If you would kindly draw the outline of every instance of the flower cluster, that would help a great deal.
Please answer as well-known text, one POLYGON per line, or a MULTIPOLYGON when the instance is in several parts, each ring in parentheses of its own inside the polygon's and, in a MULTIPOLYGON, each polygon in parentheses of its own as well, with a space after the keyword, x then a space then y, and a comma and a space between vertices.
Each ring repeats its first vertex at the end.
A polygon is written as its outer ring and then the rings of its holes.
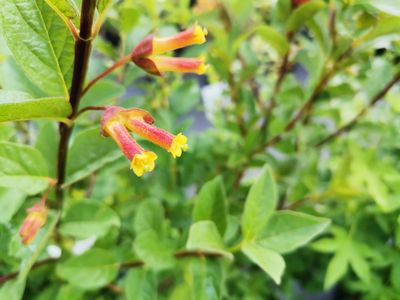
POLYGON ((174 158, 181 156, 182 152, 187 150, 187 138, 181 133, 174 135, 153 125, 154 121, 153 117, 146 111, 138 108, 126 109, 114 106, 108 106, 105 111, 101 120, 101 129, 103 135, 112 137, 124 154, 131 162, 131 168, 137 176, 141 176, 146 172, 151 172, 154 168, 157 156, 154 152, 145 150, 141 147, 129 133, 130 131, 146 139, 170 152, 174 158))
POLYGON ((37 203, 32 207, 26 210, 28 214, 24 220, 22 225, 20 228, 19 233, 22 239, 22 243, 26 245, 30 243, 34 238, 39 230, 46 222, 46 212, 45 199, 43 199, 37 203))
POLYGON ((166 71, 190 73, 204 74, 206 68, 203 57, 195 58, 179 58, 159 55, 171 51, 196 44, 203 44, 206 40, 207 30, 196 24, 190 28, 171 37, 157 38, 152 34, 143 39, 134 49, 131 54, 131 59, 135 64, 149 73, 155 75, 161 75, 166 71))

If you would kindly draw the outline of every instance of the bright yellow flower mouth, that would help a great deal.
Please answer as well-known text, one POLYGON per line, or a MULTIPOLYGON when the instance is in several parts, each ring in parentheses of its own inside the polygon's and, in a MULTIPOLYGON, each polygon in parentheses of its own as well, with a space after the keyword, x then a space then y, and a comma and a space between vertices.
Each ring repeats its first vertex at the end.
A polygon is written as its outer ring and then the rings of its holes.
POLYGON ((155 166, 155 160, 157 159, 157 155, 154 152, 150 151, 144 151, 142 154, 138 154, 134 155, 134 156, 131 163, 131 168, 136 175, 140 177, 140 175, 141 177, 144 173, 153 171, 153 170, 155 166))
POLYGON ((174 158, 179 157, 181 156, 183 151, 187 151, 188 147, 187 142, 187 137, 185 136, 181 133, 179 133, 179 134, 175 136, 169 149, 168 150, 173 156, 174 158))

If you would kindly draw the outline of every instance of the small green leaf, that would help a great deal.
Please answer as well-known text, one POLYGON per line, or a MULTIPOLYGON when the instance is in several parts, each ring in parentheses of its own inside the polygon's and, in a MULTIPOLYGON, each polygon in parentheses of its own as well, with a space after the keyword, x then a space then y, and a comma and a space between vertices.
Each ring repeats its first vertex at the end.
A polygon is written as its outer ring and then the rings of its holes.
POLYGON ((312 18, 313 18, 315 14, 325 7, 326 7, 326 5, 323 1, 317 0, 313 0, 299 6, 292 12, 287 21, 286 26, 286 31, 289 32, 299 29, 300 27, 312 18))
POLYGON ((324 288, 325 290, 330 288, 331 287, 341 279, 346 273, 348 269, 349 260, 348 257, 347 249, 343 248, 344 249, 340 249, 340 251, 336 253, 329 263, 327 269, 324 282, 324 288))
POLYGON ((0 186, 0 223, 4 224, 9 222, 18 209, 20 208, 26 197, 26 195, 22 192, 16 189, 9 189, 1 188, 0 186))
POLYGON ((69 103, 65 98, 59 97, 50 97, 34 99, 33 97, 26 93, 15 91, 0 90, 0 122, 7 121, 12 121, 47 118, 56 119, 67 117, 71 112, 71 107, 69 103))
POLYGON ((71 285, 63 285, 59 290, 56 300, 82 300, 83 298, 84 291, 83 290, 71 285))
POLYGON ((108 250, 98 249, 92 249, 79 256, 72 257, 64 261, 57 265, 56 271, 59 276, 67 281, 71 284, 86 290, 97 289, 102 287, 114 280, 118 273, 119 268, 119 264, 114 254, 108 250))
POLYGON ((216 225, 221 235, 223 235, 225 231, 227 224, 227 210, 225 190, 222 178, 220 175, 212 180, 204 184, 196 198, 196 200, 193 212, 193 219, 195 222, 205 220, 209 220, 213 221, 216 225))
POLYGON ((294 250, 308 243, 312 239, 326 229, 330 222, 330 220, 324 218, 320 218, 301 213, 289 211, 281 211, 273 214, 264 228, 257 237, 259 244, 265 247, 276 251, 279 253, 286 253, 294 250))
POLYGON ((367 261, 365 260, 363 256, 361 256, 357 251, 356 252, 354 247, 353 246, 349 254, 349 260, 351 267, 360 279, 364 281, 367 284, 369 284, 371 280, 370 268, 367 261))
POLYGON ((173 266, 174 262, 174 258, 173 254, 174 248, 170 241, 161 237, 156 231, 152 230, 147 230, 139 234, 136 238, 134 244, 134 249, 139 258, 140 258, 144 261, 146 265, 155 270, 161 270, 169 268, 173 266))
POLYGON ((263 247, 255 242, 245 243, 242 248, 243 253, 244 253, 255 263, 261 268, 273 279, 276 284, 280 284, 281 280, 285 267, 285 262, 282 256, 276 252, 267 248, 263 247))
POLYGON ((111 138, 106 138, 101 135, 98 127, 94 127, 83 131, 78 134, 73 141, 71 148, 68 154, 67 175, 66 185, 69 185, 91 174, 95 171, 107 164, 114 161, 123 155, 111 138))
POLYGON ((109 207, 103 204, 95 202, 92 200, 86 200, 91 202, 81 202, 76 204, 69 209, 63 219, 60 229, 61 234, 81 239, 85 239, 94 236, 99 237, 104 235, 113 227, 120 228, 120 220, 118 215, 109 207))
POLYGON ((33 195, 39 193, 47 188, 49 184, 48 172, 46 163, 43 157, 38 150, 30 146, 17 144, 8 142, 0 142, 0 186, 14 188, 24 192, 29 195, 33 195))
POLYGON ((216 226, 212 221, 201 221, 191 225, 188 240, 186 246, 187 250, 198 250, 206 252, 217 253, 230 259, 233 259, 233 255, 227 251, 216 226))
POLYGON ((68 18, 73 19, 79 16, 79 11, 74 0, 45 0, 50 6, 54 7, 61 13, 68 18))
POLYGON ((261 174, 251 187, 246 199, 243 216, 242 217, 242 229, 244 237, 247 240, 253 239, 260 231, 263 228, 275 209, 277 204, 277 193, 276 186, 269 167, 265 166, 262 170, 261 174))
POLYGON ((46 92, 48 96, 62 96, 67 99, 70 92, 68 92, 72 76, 72 66, 73 62, 74 42, 70 32, 58 15, 42 0, 0 0, 0 10, 2 29, 3 34, 8 46, 17 62, 25 72, 28 77, 42 90, 46 92))
POLYGON ((157 300, 157 286, 156 277, 152 273, 145 269, 132 269, 127 274, 124 282, 127 300, 157 300))
POLYGON ((282 33, 280 33, 274 28, 270 26, 264 25, 260 25, 255 29, 255 33, 261 37, 268 45, 270 47, 280 56, 285 56, 289 49, 289 44, 282 33))

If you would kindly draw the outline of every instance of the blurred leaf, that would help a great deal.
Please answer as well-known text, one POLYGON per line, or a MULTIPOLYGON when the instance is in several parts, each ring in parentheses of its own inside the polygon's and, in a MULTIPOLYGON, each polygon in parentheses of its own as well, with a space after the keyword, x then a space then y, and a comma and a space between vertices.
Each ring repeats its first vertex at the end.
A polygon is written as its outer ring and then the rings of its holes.
POLYGON ((227 251, 216 226, 212 221, 201 221, 191 225, 188 240, 186 246, 187 250, 195 250, 213 253, 217 253, 230 259, 233 259, 233 255, 227 251))
POLYGON ((69 185, 86 177, 105 165, 117 159, 123 155, 115 143, 113 143, 112 139, 101 136, 99 128, 95 128, 90 128, 79 133, 74 139, 68 154, 67 173, 67 179, 65 184, 69 185))
POLYGON ((68 18, 73 19, 79 16, 79 11, 74 0, 45 0, 50 6, 54 6, 60 12, 68 18))
POLYGON ((153 230, 161 235, 163 231, 162 222, 163 218, 164 220, 164 215, 163 208, 160 203, 152 201, 145 201, 140 204, 137 210, 135 217, 134 224, 135 232, 138 234, 147 230, 153 230))
POLYGON ((324 289, 326 290, 330 288, 342 278, 346 273, 348 269, 348 255, 346 250, 341 249, 341 250, 336 253, 329 263, 327 269, 324 282, 324 289))
POLYGON ((393 35, 395 39, 398 39, 400 34, 400 17, 389 17, 381 19, 380 19, 374 28, 369 32, 368 33, 357 40, 356 43, 368 42, 389 35, 393 35))
POLYGON ((275 50, 278 55, 282 57, 287 53, 289 49, 289 45, 283 34, 278 32, 273 27, 265 25, 261 25, 255 29, 255 33, 261 37, 268 45, 270 47, 275 50))
POLYGON ((51 97, 34 99, 32 96, 23 92, 0 90, 0 122, 5 121, 9 121, 26 120, 40 118, 54 118, 54 119, 66 117, 71 113, 71 107, 69 103, 65 98, 56 97, 51 97))
POLYGON ((294 11, 293 9, 293 11, 289 17, 289 18, 286 23, 286 31, 289 32, 293 31, 298 29, 313 17, 317 13, 327 5, 322 1, 318 0, 312 0, 298 6, 294 11))
POLYGON ((273 279, 276 284, 280 284, 281 280, 285 267, 285 262, 281 255, 274 251, 263 247, 258 244, 254 242, 246 243, 242 246, 242 251, 255 263, 261 268, 273 279))
POLYGON ((16 189, 9 189, 1 188, 0 186, 0 223, 8 223, 23 203, 26 197, 26 195, 20 191, 16 189))
POLYGON ((227 207, 225 191, 223 181, 221 176, 217 176, 217 177, 209 181, 203 185, 196 199, 195 205, 193 211, 193 221, 198 222, 196 221, 208 220, 213 221, 216 225, 221 235, 223 236, 227 225, 227 207))
POLYGON ((251 240, 260 232, 276 208, 278 198, 275 182, 272 176, 272 172, 269 166, 266 165, 257 179, 251 187, 246 199, 243 216, 242 217, 242 230, 245 240, 251 240))
MULTIPOLYGON (((120 228, 120 221, 119 217, 114 210, 103 204, 95 202, 80 202, 71 207, 67 212, 61 223, 60 230, 61 234, 81 239, 86 239, 92 236, 100 237, 106 234, 113 227, 120 228)), ((94 200, 86 200, 90 201, 94 200)))
POLYGON ((98 82, 83 96, 80 105, 80 109, 87 106, 108 105, 113 104, 113 100, 122 96, 125 92, 125 88, 121 85, 114 81, 106 79, 103 79, 98 82))
POLYGON ((112 4, 114 0, 98 0, 97 5, 98 12, 101 14, 102 13, 106 10, 108 6, 112 4))
POLYGON ((94 290, 102 287, 114 280, 118 273, 119 268, 119 264, 115 256, 111 251, 100 249, 92 249, 79 256, 72 257, 58 264, 56 271, 59 276, 67 281, 71 284, 86 290, 94 290))
POLYGON ((147 266, 155 270, 161 270, 169 268, 173 266, 174 262, 174 258, 173 254, 174 248, 170 241, 164 238, 160 238, 159 234, 153 230, 147 230, 138 234, 134 242, 134 249, 139 258, 143 260, 147 266))
POLYGON ((71 285, 65 285, 60 288, 60 289, 55 300, 82 300, 84 292, 80 289, 71 285))
POLYGON ((55 12, 42 0, 1 0, 0 9, 3 33, 8 46, 17 62, 23 69, 28 77, 41 89, 51 96, 62 96, 67 98, 69 94, 68 91, 72 75, 73 53, 73 39, 68 29, 55 12))
POLYGON ((301 213, 289 211, 278 211, 271 216, 264 228, 257 237, 258 243, 262 246, 271 249, 280 253, 287 253, 310 242, 310 240, 325 230, 330 223, 330 220, 324 218, 320 218, 301 213))
POLYGON ((186 80, 182 81, 177 81, 175 87, 172 91, 171 95, 169 96, 169 100, 171 108, 175 112, 179 115, 185 114, 189 112, 199 103, 200 99, 200 91, 199 86, 197 81, 193 80, 186 80))
POLYGON ((349 261, 352 268, 359 278, 363 280, 366 284, 370 284, 371 278, 370 270, 369 266, 367 262, 354 248, 352 250, 349 254, 349 261))
POLYGON ((23 145, 7 142, 0 142, 0 186, 6 187, 15 188, 28 194, 29 195, 33 195, 39 193, 47 188, 49 184, 48 172, 45 160, 38 150, 30 146, 23 145))
POLYGON ((145 269, 132 269, 127 274, 124 282, 127 300, 153 300, 157 299, 157 284, 155 276, 152 273, 145 269))
POLYGON ((0 288, 0 299, 3 300, 21 300, 23 296, 25 287, 25 282, 23 281, 16 280, 12 280, 3 284, 0 288))
POLYGON ((59 134, 57 126, 54 122, 50 121, 46 122, 44 121, 40 121, 41 126, 37 134, 36 139, 35 148, 39 150, 47 162, 48 170, 49 168, 49 173, 51 177, 56 178, 57 161, 57 157, 59 138, 59 134))
POLYGON ((365 3, 367 3, 372 6, 381 11, 390 15, 400 16, 400 0, 378 0, 380 1, 372 0, 364 0, 365 3))

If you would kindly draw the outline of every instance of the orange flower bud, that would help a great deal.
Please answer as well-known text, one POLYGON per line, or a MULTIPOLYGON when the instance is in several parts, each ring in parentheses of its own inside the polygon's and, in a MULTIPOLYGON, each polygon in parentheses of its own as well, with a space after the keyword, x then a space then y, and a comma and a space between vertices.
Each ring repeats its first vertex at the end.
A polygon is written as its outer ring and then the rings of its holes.
POLYGON ((32 207, 27 210, 28 214, 24 220, 24 221, 20 228, 19 233, 22 239, 22 243, 26 245, 30 243, 34 238, 39 230, 46 222, 46 213, 45 200, 43 199, 37 203, 32 207))

